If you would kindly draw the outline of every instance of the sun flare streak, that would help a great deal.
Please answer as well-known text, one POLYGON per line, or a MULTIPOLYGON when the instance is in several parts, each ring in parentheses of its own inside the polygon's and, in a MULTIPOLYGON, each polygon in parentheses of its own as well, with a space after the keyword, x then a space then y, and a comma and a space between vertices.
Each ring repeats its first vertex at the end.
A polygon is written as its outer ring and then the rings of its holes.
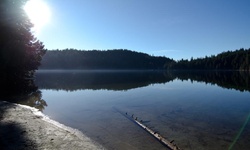
POLYGON ((240 137, 246 126, 250 120, 250 113, 249 113, 245 121, 240 129, 238 133, 231 144, 230 145, 228 149, 228 150, 232 150, 233 147, 236 143, 240 137))

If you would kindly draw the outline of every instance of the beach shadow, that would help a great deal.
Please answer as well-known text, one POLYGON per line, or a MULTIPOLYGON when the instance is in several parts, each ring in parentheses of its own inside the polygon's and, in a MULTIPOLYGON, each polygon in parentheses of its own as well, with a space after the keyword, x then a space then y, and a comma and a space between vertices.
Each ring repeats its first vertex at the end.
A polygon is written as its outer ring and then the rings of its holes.
POLYGON ((3 150, 35 150, 37 149, 37 145, 33 140, 28 137, 27 132, 21 125, 13 121, 6 121, 4 118, 9 116, 6 116, 6 111, 7 113, 8 109, 16 107, 14 105, 9 103, 3 102, 0 101, 0 149, 3 150))

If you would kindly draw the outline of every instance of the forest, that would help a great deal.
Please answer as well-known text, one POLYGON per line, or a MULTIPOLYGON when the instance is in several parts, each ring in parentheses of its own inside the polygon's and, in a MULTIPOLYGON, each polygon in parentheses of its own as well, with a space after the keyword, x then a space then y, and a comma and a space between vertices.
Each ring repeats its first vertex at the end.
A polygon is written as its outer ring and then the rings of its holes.
POLYGON ((223 52, 217 55, 207 56, 203 58, 190 59, 190 60, 184 59, 177 61, 166 57, 156 56, 151 56, 147 54, 139 52, 124 49, 102 50, 78 50, 74 49, 56 50, 47 50, 47 52, 44 56, 39 69, 78 69, 95 70, 100 69, 123 70, 234 70, 249 71, 250 69, 249 60, 250 62, 250 49, 242 49, 231 51, 223 52))
POLYGON ((215 55, 209 56, 211 57, 199 58, 195 59, 191 58, 190 60, 185 60, 183 59, 179 61, 174 61, 170 63, 165 65, 166 69, 183 70, 232 70, 249 71, 250 69, 250 63, 249 65, 250 57, 250 47, 249 49, 245 49, 241 48, 241 49, 233 51, 231 51, 223 52, 215 56, 215 55))
POLYGON ((40 69, 97 69, 109 69, 116 70, 114 69, 123 70, 160 70, 164 69, 164 65, 174 61, 170 59, 165 57, 155 56, 151 56, 147 54, 128 50, 124 49, 104 50, 93 50, 89 51, 85 50, 65 49, 67 50, 47 50, 47 53, 45 54, 41 63, 40 69))

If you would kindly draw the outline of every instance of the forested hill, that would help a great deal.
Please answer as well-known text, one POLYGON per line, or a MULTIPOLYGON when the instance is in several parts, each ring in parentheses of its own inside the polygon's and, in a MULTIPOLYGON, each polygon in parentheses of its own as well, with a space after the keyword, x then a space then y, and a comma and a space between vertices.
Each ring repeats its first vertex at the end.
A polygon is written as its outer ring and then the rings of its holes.
POLYGON ((242 49, 244 48, 237 50, 233 51, 229 51, 221 53, 215 56, 212 56, 203 58, 199 58, 195 59, 191 58, 191 60, 181 60, 176 62, 176 61, 169 64, 166 64, 166 69, 185 70, 241 70, 250 71, 250 48, 248 49, 242 49))
POLYGON ((175 70, 250 70, 250 49, 242 49, 237 50, 224 52, 217 55, 207 56, 203 58, 199 58, 195 59, 175 61, 169 58, 157 56, 151 56, 147 54, 139 52, 132 51, 124 49, 105 50, 92 50, 88 51, 71 49, 59 50, 47 50, 46 54, 45 54, 41 63, 40 69, 84 69, 88 70, 95 69, 105 69, 132 70, 160 70, 164 69, 175 70))
POLYGON ((104 50, 96 50, 86 51, 70 49, 65 50, 47 50, 46 54, 45 54, 41 63, 40 69, 123 69, 121 70, 130 69, 134 70, 137 69, 153 69, 155 70, 160 69, 164 69, 164 65, 175 61, 165 57, 161 57, 151 56, 147 54, 128 50, 120 49, 102 51, 104 50))

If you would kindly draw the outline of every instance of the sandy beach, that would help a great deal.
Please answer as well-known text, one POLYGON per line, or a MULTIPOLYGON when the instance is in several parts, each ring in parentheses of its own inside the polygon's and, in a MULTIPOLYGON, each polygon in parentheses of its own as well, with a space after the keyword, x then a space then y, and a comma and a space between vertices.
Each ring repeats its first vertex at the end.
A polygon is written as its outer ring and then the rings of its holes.
POLYGON ((79 131, 66 126, 59 123, 55 121, 50 119, 46 116, 36 109, 28 106, 10 103, 4 101, 0 101, 0 150, 11 150, 28 149, 32 150, 37 149, 54 149, 89 150, 105 149, 101 145, 87 137, 79 131))

